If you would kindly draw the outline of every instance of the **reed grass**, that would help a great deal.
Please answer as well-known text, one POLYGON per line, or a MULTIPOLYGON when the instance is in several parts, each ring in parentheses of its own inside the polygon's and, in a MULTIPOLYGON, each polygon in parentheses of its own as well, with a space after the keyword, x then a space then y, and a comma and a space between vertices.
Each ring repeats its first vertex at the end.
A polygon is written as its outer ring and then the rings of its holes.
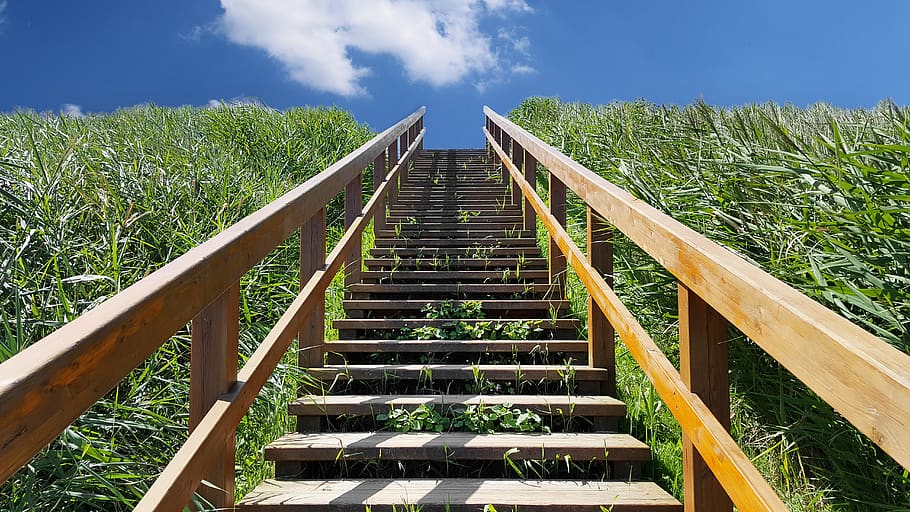
MULTIPOLYGON (((281 112, 253 105, 209 109, 142 107, 81 119, 22 112, 0 117, 0 362, 9 357, 324 169, 364 143, 373 133, 342 110, 322 108, 302 108, 281 112)), ((0 488, 0 510, 130 510, 186 437, 189 355, 189 330, 183 329, 0 488)), ((298 237, 292 236, 242 278, 240 363, 252 352, 291 301, 298 288, 298 237)), ((290 358, 279 367, 239 427, 237 435, 238 494, 242 494, 272 470, 261 458, 261 446, 292 428, 285 408, 301 377, 290 358)), ((343 226, 343 204, 339 198, 328 205, 330 244, 343 226)))
MULTIPOLYGON (((905 352, 910 352, 910 121, 910 110, 884 101, 872 109, 840 109, 822 103, 805 108, 767 104, 721 109, 698 103, 683 107, 654 105, 643 101, 596 106, 564 102, 551 98, 529 98, 509 114, 512 120, 602 176, 738 254, 905 352)), ((910 510, 910 479, 905 471, 754 344, 736 332, 730 346, 734 436, 793 510, 910 510)), ((615 289, 674 363, 678 364, 676 289, 673 277, 624 237, 616 233, 615 289)), ((656 458, 648 473, 680 498, 682 493, 680 428, 627 351, 619 343, 617 351, 618 390, 628 405, 629 429, 651 445, 656 458)), ((584 225, 584 209, 570 198, 568 223, 584 225)), ((569 230, 580 247, 584 247, 584 230, 569 230)))

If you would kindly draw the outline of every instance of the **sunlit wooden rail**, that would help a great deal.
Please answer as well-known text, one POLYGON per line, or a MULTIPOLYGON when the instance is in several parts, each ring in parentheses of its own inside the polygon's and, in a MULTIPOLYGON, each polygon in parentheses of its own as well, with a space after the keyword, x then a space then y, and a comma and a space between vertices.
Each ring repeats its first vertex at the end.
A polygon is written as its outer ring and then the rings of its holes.
POLYGON ((85 314, 0 365, 0 446, 4 455, 0 461, 0 481, 4 481, 187 323, 192 321, 190 436, 141 502, 136 510, 182 510, 204 478, 214 486, 199 490, 217 508, 232 507, 234 496, 234 430, 298 332, 318 326, 321 334, 324 291, 335 274, 360 252, 361 234, 375 213, 380 223, 389 191, 395 189, 403 168, 423 144, 423 106, 318 175, 85 314), (238 303, 240 277, 299 228, 301 232, 301 292, 238 374, 237 370, 238 303), (342 190, 347 198, 346 233, 329 256, 325 256, 325 205, 342 190), (375 191, 365 207, 361 205, 362 170, 371 164, 375 165, 375 191))
POLYGON ((910 357, 763 271, 595 174, 486 106, 485 136, 491 150, 502 162, 504 170, 525 199, 525 216, 533 210, 545 225, 551 240, 551 272, 563 269, 565 259, 591 293, 591 350, 595 355, 600 347, 610 354, 614 328, 683 428, 685 510, 731 510, 730 500, 741 510, 787 510, 784 504, 729 435, 728 332, 728 321, 749 337, 904 467, 910 469, 910 357), (681 370, 677 371, 613 291, 609 281, 611 252, 608 226, 613 226, 678 278, 681 370), (565 188, 572 190, 588 207, 588 258, 577 248, 565 231, 565 188), (536 194, 538 164, 549 173, 549 206, 536 194))

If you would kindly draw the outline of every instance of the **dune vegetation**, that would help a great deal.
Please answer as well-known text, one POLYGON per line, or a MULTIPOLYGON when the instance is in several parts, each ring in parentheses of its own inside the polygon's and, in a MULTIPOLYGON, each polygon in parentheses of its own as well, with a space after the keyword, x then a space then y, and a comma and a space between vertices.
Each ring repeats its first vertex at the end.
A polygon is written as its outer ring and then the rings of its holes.
MULTIPOLYGON (((821 103, 807 108, 769 104, 722 109, 699 103, 683 107, 657 106, 643 101, 596 106, 564 102, 551 98, 529 98, 509 114, 511 119, 569 156, 657 208, 726 247, 905 352, 910 352, 910 112, 885 101, 871 109, 840 109, 821 103)), ((735 332, 730 352, 734 436, 793 510, 909 510, 910 480, 904 470, 753 343, 735 332)), ((616 234, 615 289, 670 358, 678 364, 676 285, 672 276, 624 237, 616 234)), ((648 473, 681 498, 682 489, 680 429, 634 361, 620 343, 617 356, 620 396, 629 404, 628 428, 651 446, 656 457, 648 473)), ((570 193, 569 228, 580 247, 584 247, 585 209, 570 193)), ((585 316, 584 292, 575 279, 573 310, 585 316)), ((806 358, 812 357, 812 347, 806 347, 806 358)))

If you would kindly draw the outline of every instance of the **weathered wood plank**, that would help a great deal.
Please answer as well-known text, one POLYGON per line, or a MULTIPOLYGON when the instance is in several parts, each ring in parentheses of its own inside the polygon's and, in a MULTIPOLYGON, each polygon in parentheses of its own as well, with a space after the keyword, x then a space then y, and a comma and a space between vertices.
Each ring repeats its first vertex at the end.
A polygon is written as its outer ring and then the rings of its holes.
MULTIPOLYGON (((615 395, 615 331, 595 301, 589 295, 587 299, 588 317, 589 355, 589 365, 605 368, 611 371, 612 378, 604 383, 603 393, 610 395, 615 395)), ((588 260, 592 267, 604 277, 608 286, 613 287, 613 256, 612 233, 608 225, 589 208, 587 208, 587 238, 588 260)))

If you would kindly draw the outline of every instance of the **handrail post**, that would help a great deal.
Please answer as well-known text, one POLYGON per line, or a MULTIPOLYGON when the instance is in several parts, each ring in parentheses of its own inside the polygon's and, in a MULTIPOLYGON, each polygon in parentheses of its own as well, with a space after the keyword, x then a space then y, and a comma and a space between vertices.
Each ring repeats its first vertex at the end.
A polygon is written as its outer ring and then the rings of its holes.
MULTIPOLYGON (((536 239, 537 223, 536 213, 529 198, 525 198, 524 205, 524 232, 531 237, 536 239)), ((524 157, 524 175, 525 179, 530 185, 533 190, 537 191, 537 160, 531 153, 526 151, 524 157)))
MULTIPOLYGON (((362 196, 363 192, 362 179, 362 172, 356 175, 348 184, 345 189, 345 230, 351 227, 362 213, 363 207, 362 196)), ((357 237, 353 247, 347 258, 345 265, 344 282, 345 294, 347 298, 352 298, 349 291, 350 286, 361 281, 362 237, 357 237)))
MULTIPOLYGON (((397 164, 399 159, 398 148, 398 141, 396 138, 389 146, 387 150, 388 155, 387 164, 388 166, 386 172, 387 175, 397 164)), ((391 208, 397 200, 398 194, 399 179, 397 176, 390 184, 389 182, 388 201, 389 207, 391 208)))
MULTIPOLYGON (((222 394, 226 393, 237 379, 239 324, 239 282, 236 282, 193 318, 191 330, 191 346, 189 431, 193 431, 205 415, 222 394)), ((223 448, 202 478, 211 485, 201 484, 197 492, 218 510, 234 510, 235 464, 235 436, 232 432, 224 441, 223 448)))
MULTIPOLYGON (((588 309, 589 365, 593 367, 606 369, 610 372, 607 379, 601 383, 601 393, 611 396, 616 396, 615 355, 615 331, 603 312, 589 294, 587 302, 588 309)), ((593 268, 604 277, 608 286, 613 287, 613 233, 609 225, 588 206, 587 211, 587 247, 588 259, 593 268)))
MULTIPOLYGON (((726 430, 730 430, 730 413, 728 367, 728 321, 696 294, 680 283, 678 287, 680 365, 680 375, 691 392, 699 396, 726 430)), ((684 432, 682 437, 683 449, 684 503, 686 512, 730 512, 733 508, 731 500, 694 446, 692 441, 684 432)))
MULTIPOLYGON (((373 161, 374 191, 378 189, 386 177, 386 172, 387 150, 383 149, 373 161)), ((387 198, 378 206, 374 215, 374 233, 381 231, 386 229, 387 203, 387 198)))
MULTIPOLYGON (((566 276, 566 260, 565 256, 560 249, 555 239, 550 234, 549 239, 549 252, 548 252, 550 285, 555 285, 560 298, 565 296, 566 276)), ((566 226, 566 185, 551 172, 549 174, 549 192, 550 212, 564 229, 566 226)))
MULTIPOLYGON (((517 141, 512 141, 512 159, 515 166, 521 173, 524 163, 524 156, 525 152, 521 146, 517 141)), ((511 183, 511 204, 516 205, 521 204, 522 194, 521 188, 516 180, 512 178, 511 183)))
MULTIPOLYGON (((323 207, 301 226, 300 243, 300 278, 301 288, 306 284, 314 273, 325 265, 326 249, 325 229, 326 225, 326 208, 323 207)), ((324 365, 325 321, 325 305, 324 300, 318 303, 303 322, 298 333, 298 367, 302 369, 320 367, 324 365)), ((313 428, 312 421, 308 422, 308 417, 298 416, 297 425, 297 430, 301 432, 309 431, 313 428)))
MULTIPOLYGON (((509 134, 501 130, 501 140, 500 144, 506 157, 510 159, 512 155, 510 141, 511 143, 511 138, 509 134)), ((507 167, 504 164, 502 167, 502 183, 505 184, 509 183, 510 178, 510 174, 507 167)))
MULTIPOLYGON (((408 129, 400 136, 399 145, 399 162, 401 161, 401 157, 407 150, 410 144, 408 133, 408 129)), ((402 162, 400 173, 400 178, 399 182, 401 186, 404 186, 408 178, 408 170, 406 162, 402 162)))

